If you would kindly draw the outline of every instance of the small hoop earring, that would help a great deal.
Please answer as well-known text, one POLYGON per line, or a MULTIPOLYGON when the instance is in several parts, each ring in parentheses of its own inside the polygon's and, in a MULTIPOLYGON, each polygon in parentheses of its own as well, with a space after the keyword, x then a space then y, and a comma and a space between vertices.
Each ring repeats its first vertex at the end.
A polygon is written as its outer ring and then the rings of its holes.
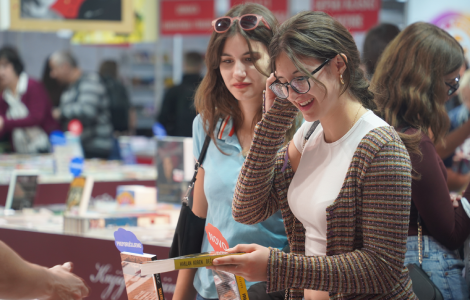
POLYGON ((344 85, 344 81, 341 73, 340 77, 340 81, 342 85, 344 85))

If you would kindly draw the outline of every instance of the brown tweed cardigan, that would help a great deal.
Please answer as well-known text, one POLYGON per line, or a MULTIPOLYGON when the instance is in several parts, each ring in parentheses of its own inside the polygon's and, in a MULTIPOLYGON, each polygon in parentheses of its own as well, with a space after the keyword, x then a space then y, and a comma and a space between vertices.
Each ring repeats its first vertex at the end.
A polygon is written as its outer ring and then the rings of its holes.
POLYGON ((395 130, 391 127, 383 127, 372 130, 361 141, 354 154, 338 197, 326 210, 327 222, 327 256, 309 257, 305 256, 305 228, 292 214, 287 199, 287 192, 294 174, 289 161, 285 162, 287 147, 280 149, 284 141, 285 134, 297 112, 296 108, 287 101, 278 99, 270 110, 256 126, 254 139, 251 148, 240 173, 234 196, 232 213, 235 220, 245 224, 254 224, 265 220, 280 208, 291 250, 289 254, 270 248, 270 253, 267 270, 267 291, 271 292, 290 288, 290 299, 303 299, 303 289, 329 291, 331 299, 417 299, 412 290, 408 271, 404 264, 408 231, 411 196, 411 166, 408 152, 395 130))

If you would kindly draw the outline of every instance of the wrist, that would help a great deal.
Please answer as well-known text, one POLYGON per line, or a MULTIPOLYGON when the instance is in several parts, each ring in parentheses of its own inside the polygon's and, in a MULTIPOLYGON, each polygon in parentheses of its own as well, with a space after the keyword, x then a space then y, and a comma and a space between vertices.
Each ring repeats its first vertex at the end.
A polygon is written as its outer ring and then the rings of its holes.
POLYGON ((43 294, 45 298, 48 298, 53 296, 54 294, 56 278, 55 279, 56 276, 51 270, 43 267, 39 267, 42 268, 42 273, 43 273, 40 278, 42 278, 42 282, 40 284, 38 281, 39 288, 43 289, 41 294, 43 294))
POLYGON ((29 294, 34 295, 34 297, 40 299, 44 298, 48 298, 52 296, 54 292, 54 274, 48 269, 44 267, 34 264, 30 263, 31 268, 29 272, 31 277, 31 284, 29 287, 31 288, 29 294))

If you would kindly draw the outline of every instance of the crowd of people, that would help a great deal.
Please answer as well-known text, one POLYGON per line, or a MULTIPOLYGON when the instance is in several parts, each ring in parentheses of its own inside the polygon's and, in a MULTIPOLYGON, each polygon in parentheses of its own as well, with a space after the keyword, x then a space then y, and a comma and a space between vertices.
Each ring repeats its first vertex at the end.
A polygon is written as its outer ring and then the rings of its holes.
MULTIPOLYGON (((461 176, 456 166, 469 158, 462 145, 469 136, 466 126, 469 114, 464 99, 450 120, 457 124, 449 134, 449 116, 445 105, 467 81, 461 80, 465 59, 463 48, 450 34, 431 24, 419 22, 406 27, 402 32, 392 25, 380 25, 368 34, 361 62, 356 44, 347 29, 330 16, 321 12, 302 12, 277 26, 271 12, 258 5, 249 4, 232 8, 225 16, 215 20, 207 52, 206 65, 208 72, 194 94, 197 116, 193 124, 194 154, 197 158, 207 135, 211 140, 194 188, 193 213, 221 230, 231 247, 228 252, 243 252, 247 254, 217 258, 209 269, 233 273, 248 279, 248 293, 263 281, 266 293, 281 291, 279 295, 269 294, 269 298, 308 299, 417 299, 407 266, 417 265, 426 273, 445 299, 469 299, 469 287, 461 273, 464 267, 462 248, 470 233, 470 189, 466 175, 457 183, 449 178, 443 160, 454 153, 449 169, 461 176), (281 220, 286 235, 284 240, 275 221, 281 220), (300 113, 305 121, 299 128, 296 120, 300 113), (456 197, 450 191, 462 193, 456 197)), ((175 299, 212 299, 218 298, 208 269, 179 272, 175 299)), ((200 251, 213 250, 204 238, 200 251)), ((467 90, 464 86, 458 96, 465 99, 467 90)))
MULTIPOLYGON (((408 266, 417 265, 423 270, 445 299, 469 299, 469 278, 462 276, 464 267, 469 275, 469 254, 470 216, 470 76, 463 48, 449 33, 429 23, 419 22, 409 25, 401 31, 395 26, 383 24, 372 29, 366 38, 362 58, 350 32, 334 18, 322 12, 302 12, 279 24, 272 12, 258 4, 242 4, 231 8, 226 15, 212 22, 213 31, 207 49, 205 62, 207 73, 200 79, 203 58, 195 52, 185 55, 185 75, 182 84, 168 91, 158 120, 174 135, 193 137, 193 151, 196 158, 205 150, 207 154, 196 177, 192 213, 219 229, 231 247, 226 251, 246 253, 214 259, 213 267, 180 270, 173 298, 177 300, 218 299, 212 270, 229 272, 246 278, 250 299, 417 299, 408 266)), ((60 98, 26 75, 15 49, 3 48, 0 52, 0 132, 9 138, 16 151, 48 151, 47 134, 54 129, 66 127, 71 120, 78 119, 83 125, 82 142, 86 157, 109 158, 114 146, 112 117, 107 98, 109 94, 102 78, 116 75, 83 74, 71 53, 57 51, 48 60, 48 75, 63 89, 60 98), (53 110, 50 98, 59 99, 53 110)), ((68 277, 70 286, 86 295, 88 290, 58 266, 54 271, 68 277)), ((213 250, 205 234, 198 243, 202 253, 213 250)))
POLYGON ((47 153, 51 151, 49 136, 54 130, 69 131, 69 125, 72 120, 80 122, 82 129, 80 138, 85 158, 119 159, 119 153, 117 147, 116 135, 129 132, 133 112, 127 90, 118 78, 117 64, 113 61, 104 61, 101 66, 99 72, 82 72, 75 57, 69 51, 58 51, 52 54, 45 63, 42 81, 38 82, 27 75, 24 65, 16 49, 6 46, 0 49, 0 138, 3 142, 3 152, 14 152, 22 154, 30 154, 47 153))

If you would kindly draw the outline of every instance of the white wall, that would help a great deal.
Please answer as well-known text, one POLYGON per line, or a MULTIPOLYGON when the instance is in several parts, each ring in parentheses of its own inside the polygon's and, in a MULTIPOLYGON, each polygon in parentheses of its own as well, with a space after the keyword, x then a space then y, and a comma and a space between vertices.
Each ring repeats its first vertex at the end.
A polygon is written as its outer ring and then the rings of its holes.
POLYGON ((418 21, 430 22, 446 30, 460 42, 465 51, 467 60, 470 61, 470 0, 454 0, 450 1, 436 0, 409 0, 407 4, 406 19, 408 25, 418 21))

